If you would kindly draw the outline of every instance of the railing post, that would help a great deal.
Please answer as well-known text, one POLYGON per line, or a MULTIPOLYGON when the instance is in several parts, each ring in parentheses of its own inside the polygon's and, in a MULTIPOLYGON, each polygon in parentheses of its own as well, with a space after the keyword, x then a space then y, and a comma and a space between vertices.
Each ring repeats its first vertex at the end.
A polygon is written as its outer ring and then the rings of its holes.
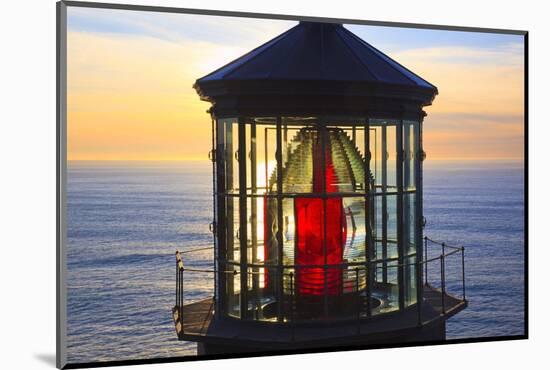
POLYGON ((367 264, 366 277, 367 290, 366 288, 367 295, 366 293, 367 302, 366 313, 367 317, 371 317, 372 313, 371 305, 372 295, 372 288, 376 271, 372 271, 372 262, 369 260, 367 264))
POLYGON ((359 335, 361 331, 360 322, 360 315, 361 309, 360 304, 361 302, 359 288, 359 269, 357 266, 355 269, 355 275, 356 279, 355 284, 356 293, 357 301, 357 307, 356 305, 357 311, 357 331, 359 335))
MULTIPOLYGON (((423 301, 422 292, 420 291, 421 287, 417 287, 417 302, 418 326, 422 326, 422 311, 423 301)), ((417 259, 416 263, 417 267, 416 266, 417 276, 419 275, 417 274, 422 274, 422 270, 421 261, 417 259)))
POLYGON ((463 297, 463 301, 467 300, 466 299, 466 295, 465 278, 465 259, 464 252, 464 248, 462 245, 461 249, 462 265, 462 279, 463 297))
POLYGON ((176 251, 176 304, 178 311, 178 318, 181 326, 181 330, 180 334, 184 332, 183 321, 183 275, 184 267, 181 255, 179 251, 176 251))
POLYGON ((180 298, 179 295, 180 284, 179 277, 179 265, 178 256, 179 252, 177 250, 176 253, 176 294, 176 305, 178 308, 178 310, 180 305, 179 298, 180 298))
POLYGON ((294 275, 291 271, 289 275, 290 279, 290 290, 291 294, 290 307, 290 314, 291 336, 291 340, 294 341, 295 337, 295 330, 294 325, 295 327, 294 318, 294 304, 295 306, 294 297, 294 275))
POLYGON ((441 306, 442 314, 445 314, 445 257, 443 253, 440 257, 441 271, 441 306))
MULTIPOLYGON (((427 247, 428 239, 426 235, 424 238, 424 260, 428 260, 427 247)), ((425 276, 425 284, 429 283, 428 282, 428 264, 426 263, 424 264, 425 276)))
POLYGON ((184 331, 183 312, 183 299, 184 295, 183 278, 183 274, 184 270, 182 265, 180 268, 179 274, 180 272, 180 313, 181 333, 185 332, 184 331))

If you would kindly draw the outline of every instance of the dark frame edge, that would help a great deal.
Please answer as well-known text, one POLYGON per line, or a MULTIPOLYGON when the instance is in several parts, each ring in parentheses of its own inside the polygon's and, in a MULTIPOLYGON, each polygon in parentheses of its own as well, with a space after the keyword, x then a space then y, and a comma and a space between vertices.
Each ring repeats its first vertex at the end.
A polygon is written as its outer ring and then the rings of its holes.
POLYGON ((524 114, 523 139, 523 149, 524 153, 523 158, 524 165, 523 172, 523 197, 524 195, 523 203, 524 209, 523 220, 524 224, 523 227, 524 233, 523 237, 524 259, 523 265, 524 271, 524 304, 524 329, 525 337, 529 339, 529 32, 525 32, 523 49, 524 55, 524 81, 523 110, 524 114))
POLYGON ((67 297, 66 290, 66 188, 67 151, 66 144, 67 111, 67 6, 62 0, 56 3, 56 367, 60 369, 65 367, 67 363, 66 328, 66 301, 67 297))
POLYGON ((361 25, 394 27, 452 31, 507 34, 518 35, 524 35, 529 31, 523 30, 501 29, 493 28, 473 27, 446 25, 435 25, 419 23, 396 22, 369 20, 361 20, 342 18, 335 18, 310 16, 246 12, 185 8, 161 6, 114 3, 89 2, 81 1, 72 1, 62 1, 68 6, 77 7, 121 10, 142 11, 172 13, 206 15, 238 17, 280 20, 321 22, 332 23, 340 23, 361 25))
POLYGON ((127 360, 99 362, 79 363, 66 364, 63 369, 95 368, 100 367, 109 367, 135 365, 171 363, 178 362, 198 361, 265 357, 288 355, 324 353, 378 349, 420 347, 438 345, 463 344, 493 342, 516 340, 524 340, 528 339, 526 335, 514 335, 510 336, 455 339, 440 341, 410 342, 374 345, 361 345, 334 347, 327 347, 307 349, 298 349, 274 351, 265 351, 249 353, 224 354, 193 356, 186 356, 163 358, 158 358, 127 360))

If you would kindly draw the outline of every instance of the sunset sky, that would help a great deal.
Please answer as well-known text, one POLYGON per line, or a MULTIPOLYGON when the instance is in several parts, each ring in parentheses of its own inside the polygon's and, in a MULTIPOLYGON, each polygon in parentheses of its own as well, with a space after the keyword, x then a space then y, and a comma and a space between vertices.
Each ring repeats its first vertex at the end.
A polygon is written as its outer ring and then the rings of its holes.
MULTIPOLYGON (((68 160, 186 160, 205 159, 211 143, 210 117, 206 112, 210 104, 200 101, 192 85, 196 79, 225 64, 292 27, 297 22, 198 15, 174 14, 68 7, 68 160)), ((522 36, 351 25, 344 25, 351 31, 438 87, 439 93, 432 106, 428 107, 424 128, 424 145, 429 159, 523 159, 523 95, 524 53, 522 36)))

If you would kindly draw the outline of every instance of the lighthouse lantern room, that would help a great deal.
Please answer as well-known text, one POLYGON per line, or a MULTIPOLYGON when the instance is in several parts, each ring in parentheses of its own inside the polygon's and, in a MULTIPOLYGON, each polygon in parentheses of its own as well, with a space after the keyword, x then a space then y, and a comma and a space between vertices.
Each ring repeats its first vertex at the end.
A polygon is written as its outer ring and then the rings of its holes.
POLYGON ((186 266, 177 252, 177 300, 173 315, 179 339, 199 341, 199 351, 206 354, 262 350, 443 339, 446 319, 466 307, 465 294, 458 299, 445 290, 445 257, 450 254, 463 255, 463 248, 454 248, 448 253, 443 243, 440 255, 430 261, 427 257, 430 240, 423 235, 422 164, 425 157, 422 142, 423 107, 430 105, 437 93, 437 88, 336 23, 301 22, 294 27, 236 60, 198 80, 194 86, 201 99, 211 103, 214 216, 211 228, 214 235, 214 298, 185 305, 184 285, 186 266), (439 284, 428 282, 435 275, 439 284))

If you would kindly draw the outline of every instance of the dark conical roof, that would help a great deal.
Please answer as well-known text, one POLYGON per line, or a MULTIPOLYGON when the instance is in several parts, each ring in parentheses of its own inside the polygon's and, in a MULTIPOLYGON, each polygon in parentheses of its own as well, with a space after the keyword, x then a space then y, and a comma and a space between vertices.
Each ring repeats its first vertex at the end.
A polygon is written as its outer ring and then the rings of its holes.
POLYGON ((198 83, 217 80, 239 80, 262 79, 349 81, 359 81, 396 84, 410 86, 418 86, 436 89, 433 85, 408 70, 339 24, 301 22, 300 24, 223 67, 198 80, 198 83))
POLYGON ((339 96, 348 95, 408 101, 412 101, 421 106, 429 105, 437 93, 436 87, 410 71, 345 28, 340 24, 326 23, 300 22, 298 25, 221 68, 197 80, 195 87, 202 99, 216 103, 221 98, 230 96, 235 97, 266 95, 277 96, 292 94, 296 97, 327 95, 339 96))

